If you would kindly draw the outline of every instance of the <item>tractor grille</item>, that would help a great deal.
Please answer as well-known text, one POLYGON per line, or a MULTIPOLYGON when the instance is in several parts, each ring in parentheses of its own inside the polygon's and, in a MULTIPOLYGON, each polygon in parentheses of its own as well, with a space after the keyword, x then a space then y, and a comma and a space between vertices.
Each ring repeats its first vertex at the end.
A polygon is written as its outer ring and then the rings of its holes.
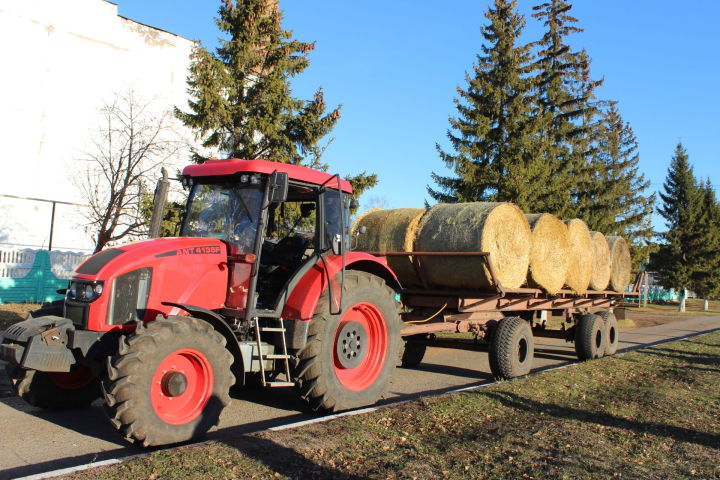
POLYGON ((109 306, 107 323, 110 325, 117 325, 142 321, 145 315, 146 308, 149 294, 152 275, 152 269, 148 267, 136 270, 123 275, 115 279, 113 283, 112 296, 109 306))
POLYGON ((83 329, 87 328, 88 314, 90 304, 66 299, 64 306, 64 317, 70 319, 73 323, 76 326, 83 329))

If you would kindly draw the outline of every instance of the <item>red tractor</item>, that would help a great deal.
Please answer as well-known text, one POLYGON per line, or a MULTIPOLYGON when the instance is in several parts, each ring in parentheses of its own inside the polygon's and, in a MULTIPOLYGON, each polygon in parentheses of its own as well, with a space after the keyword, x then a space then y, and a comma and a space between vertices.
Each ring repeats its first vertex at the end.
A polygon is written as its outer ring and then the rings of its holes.
POLYGON ((218 422, 221 411, 230 401, 230 387, 244 385, 247 377, 256 376, 264 386, 295 386, 313 410, 336 411, 372 404, 384 394, 396 365, 401 345, 398 282, 383 260, 370 254, 348 251, 348 222, 351 186, 339 177, 295 165, 229 159, 188 166, 182 171, 182 184, 190 190, 180 237, 154 239, 100 251, 78 267, 62 302, 39 311, 5 331, 0 352, 17 393, 30 404, 45 408, 79 407, 103 397, 111 423, 127 440, 149 446, 184 441, 202 434, 218 422))

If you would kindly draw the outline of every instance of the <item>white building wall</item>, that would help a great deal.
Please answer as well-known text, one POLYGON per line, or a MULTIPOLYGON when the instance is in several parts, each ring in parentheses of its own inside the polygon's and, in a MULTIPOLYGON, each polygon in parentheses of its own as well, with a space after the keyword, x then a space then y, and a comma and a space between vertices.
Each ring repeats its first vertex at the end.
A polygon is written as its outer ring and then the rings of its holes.
MULTIPOLYGON (((186 81, 193 41, 117 16, 117 6, 104 0, 0 0, 0 93, 0 194, 85 203, 71 179, 83 170, 82 153, 91 150, 90 140, 97 135, 100 120, 99 109, 119 94, 132 89, 159 111, 187 105, 186 81)), ((0 197, 0 244, 48 247, 51 204, 0 197)), ((62 250, 91 249, 94 245, 81 226, 82 220, 75 206, 57 205, 53 247, 62 250)), ((187 157, 175 159, 177 166, 187 163, 187 157)), ((184 136, 191 138, 190 132, 184 131, 184 136)))

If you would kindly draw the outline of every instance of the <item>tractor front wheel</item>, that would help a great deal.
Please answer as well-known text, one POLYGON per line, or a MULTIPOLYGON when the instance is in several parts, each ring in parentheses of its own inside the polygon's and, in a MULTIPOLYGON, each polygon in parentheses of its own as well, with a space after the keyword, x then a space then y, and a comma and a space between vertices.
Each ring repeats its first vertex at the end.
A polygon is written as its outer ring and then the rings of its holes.
POLYGON ((204 321, 192 317, 172 316, 166 319, 153 321, 144 326, 140 323, 135 333, 120 339, 119 353, 108 361, 108 374, 103 386, 107 410, 112 424, 128 441, 140 443, 144 446, 161 445, 186 441, 203 434, 218 423, 221 411, 230 403, 229 390, 235 380, 231 372, 233 357, 225 347, 226 339, 204 321))
POLYGON ((41 408, 50 410, 57 409, 65 409, 85 407, 101 396, 100 382, 86 366, 74 366, 71 372, 47 372, 25 369, 18 366, 7 364, 6 372, 17 395, 29 404, 41 408))
POLYGON ((364 272, 348 271, 345 276, 345 286, 343 304, 347 307, 339 314, 331 314, 327 294, 320 301, 310 325, 307 344, 298 354, 299 360, 295 373, 302 398, 308 402, 313 410, 332 412, 365 406, 376 402, 386 391, 397 363, 401 341, 398 305, 394 299, 395 292, 378 277, 364 272))

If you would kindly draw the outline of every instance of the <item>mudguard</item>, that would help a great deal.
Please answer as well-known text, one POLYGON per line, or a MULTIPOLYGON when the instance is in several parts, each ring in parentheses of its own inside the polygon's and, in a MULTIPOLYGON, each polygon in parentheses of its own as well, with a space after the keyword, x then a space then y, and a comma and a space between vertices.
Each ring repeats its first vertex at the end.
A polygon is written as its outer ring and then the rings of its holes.
MULTIPOLYGON (((340 289, 340 277, 339 273, 342 268, 342 257, 338 255, 327 255, 323 261, 319 260, 303 277, 296 285, 290 294, 283 310, 283 320, 310 321, 313 316, 320 298, 328 288, 328 278, 332 279, 332 288, 335 302, 334 309, 338 307, 337 303, 338 293, 340 289)), ((346 254, 346 270, 356 270, 368 272, 384 279, 387 284, 396 290, 400 289, 400 284, 394 273, 387 265, 384 259, 362 252, 351 252, 346 254)))

